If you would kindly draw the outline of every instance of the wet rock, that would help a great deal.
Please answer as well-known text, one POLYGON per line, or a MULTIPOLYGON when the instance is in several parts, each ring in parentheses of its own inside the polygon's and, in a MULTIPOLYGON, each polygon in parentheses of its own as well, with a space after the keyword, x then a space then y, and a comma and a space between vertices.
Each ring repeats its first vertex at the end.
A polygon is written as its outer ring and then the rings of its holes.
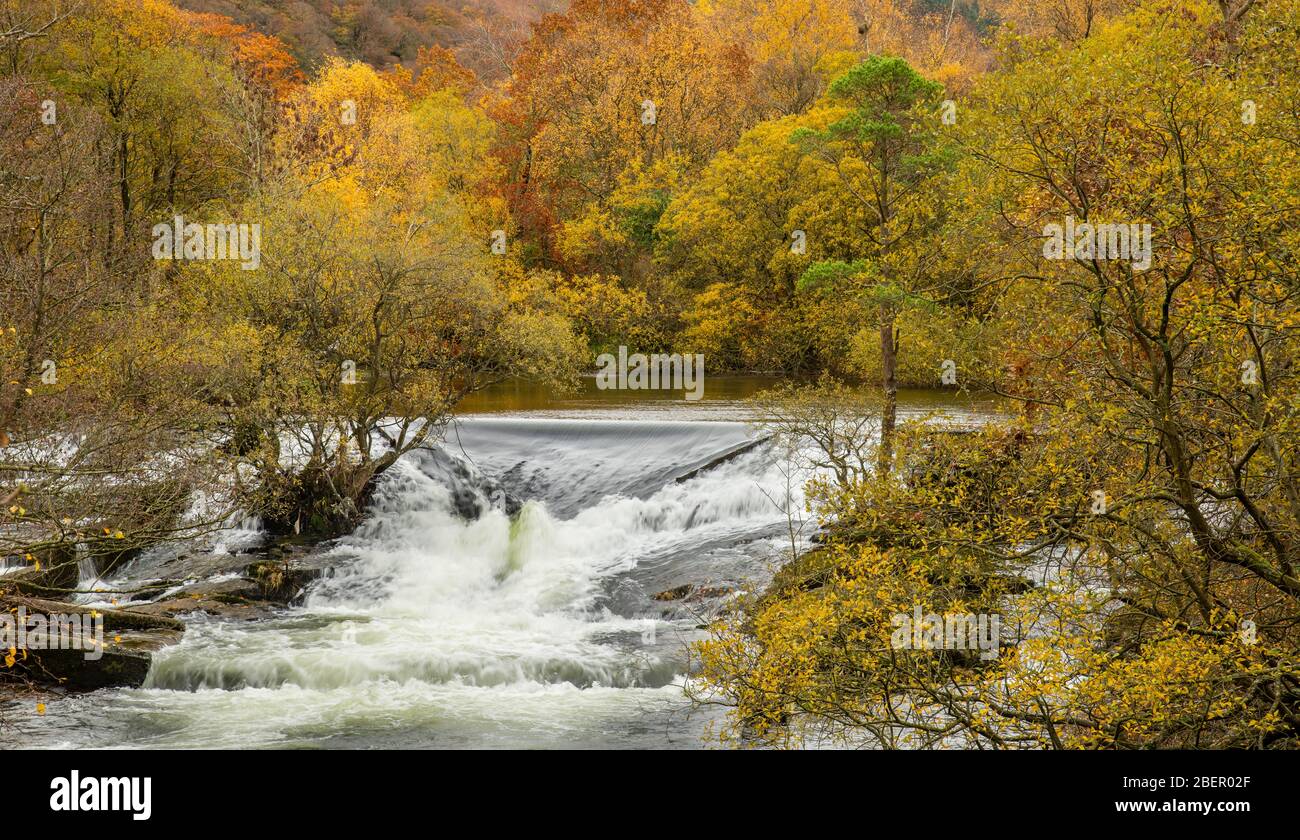
POLYGON ((268 617, 283 607, 301 602, 312 581, 331 574, 335 560, 317 547, 297 537, 273 543, 254 554, 203 554, 170 558, 141 571, 149 575, 168 575, 173 581, 161 591, 151 585, 149 592, 136 591, 136 598, 162 598, 150 603, 130 605, 132 610, 155 615, 178 616, 199 612, 216 617, 243 620, 268 617))
POLYGON ((150 631, 119 634, 117 642, 110 636, 102 652, 96 659, 88 659, 83 650, 65 650, 27 649, 28 657, 15 665, 28 676, 39 682, 49 682, 70 690, 87 691, 111 687, 139 687, 145 682, 151 665, 153 652, 165 646, 179 641, 182 634, 176 631, 150 631))
POLYGON ((82 626, 102 628, 82 637, 80 646, 60 648, 47 624, 25 631, 25 644, 20 651, 14 638, 14 664, 5 675, 11 678, 78 691, 87 691, 108 687, 138 687, 146 680, 155 650, 180 641, 184 631, 183 623, 171 617, 138 613, 132 610, 100 610, 63 602, 19 596, 0 598, 0 606, 12 614, 40 615, 48 621, 52 615, 88 617, 92 623, 82 626), (91 643, 95 646, 88 652, 87 645, 91 643))
POLYGON ((709 599, 723 597, 731 594, 735 590, 725 586, 711 586, 687 583, 655 594, 651 597, 657 601, 671 601, 682 600, 693 602, 709 599))
POLYGON ((254 581, 243 578, 238 578, 217 582, 205 581, 178 590, 165 599, 133 608, 133 612, 164 616, 182 616, 194 613, 203 613, 210 616, 238 620, 250 620, 267 617, 275 612, 279 605, 265 599, 259 585, 254 581))
POLYGON ((54 600, 14 595, 0 598, 0 607, 8 612, 24 606, 28 613, 92 615, 101 618, 106 633, 125 631, 149 631, 162 630, 179 632, 184 630, 184 623, 169 617, 142 613, 132 609, 100 609, 54 600))
POLYGON ((683 585, 667 590, 658 593, 652 596, 654 600, 661 601, 669 601, 683 599, 692 591, 692 584, 683 584, 683 585))
POLYGON ((322 576, 323 571, 320 567, 298 564, 282 557, 258 561, 251 564, 245 569, 245 576, 257 585, 247 597, 290 604, 299 603, 306 592, 307 585, 322 576))

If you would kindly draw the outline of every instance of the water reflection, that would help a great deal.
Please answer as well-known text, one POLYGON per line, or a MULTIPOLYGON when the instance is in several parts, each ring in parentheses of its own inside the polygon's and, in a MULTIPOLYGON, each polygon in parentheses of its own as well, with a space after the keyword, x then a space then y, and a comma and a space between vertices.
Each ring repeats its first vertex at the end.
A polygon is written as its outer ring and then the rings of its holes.
MULTIPOLYGON (((743 374, 739 375, 712 375, 706 378, 703 397, 700 401, 686 401, 683 390, 602 390, 597 387, 595 375, 582 377, 571 391, 560 392, 534 382, 515 380, 500 383, 470 396, 457 407, 457 415, 488 414, 579 419, 745 420, 752 419, 753 411, 747 399, 790 379, 774 375, 743 374)), ((937 389, 899 389, 900 412, 906 417, 939 411, 985 416, 999 411, 999 401, 992 395, 937 389)), ((864 385, 868 393, 875 393, 876 387, 864 385)))

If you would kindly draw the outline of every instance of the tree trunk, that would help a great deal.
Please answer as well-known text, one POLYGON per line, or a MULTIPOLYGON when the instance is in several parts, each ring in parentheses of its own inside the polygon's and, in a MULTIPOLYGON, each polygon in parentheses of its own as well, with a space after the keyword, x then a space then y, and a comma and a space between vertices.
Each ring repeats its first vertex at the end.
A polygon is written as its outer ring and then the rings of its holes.
POLYGON ((880 440, 877 456, 877 477, 883 479, 889 476, 892 466, 897 409, 897 393, 896 370, 898 345, 896 331, 896 312, 892 306, 881 306, 880 340, 882 357, 882 385, 884 396, 881 419, 880 440))

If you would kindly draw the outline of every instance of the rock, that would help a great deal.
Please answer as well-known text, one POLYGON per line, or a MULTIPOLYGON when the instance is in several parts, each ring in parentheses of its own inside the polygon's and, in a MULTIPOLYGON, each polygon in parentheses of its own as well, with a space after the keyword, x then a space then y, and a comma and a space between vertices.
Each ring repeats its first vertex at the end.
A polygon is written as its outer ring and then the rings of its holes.
POLYGON ((260 585, 255 581, 244 578, 237 578, 217 582, 203 581, 181 588, 164 600, 132 607, 133 612, 162 616, 177 616, 200 612, 210 616, 238 620, 249 620, 266 617, 272 614, 279 605, 267 599, 260 585))
POLYGON ((139 608, 159 615, 178 616, 194 613, 201 613, 214 617, 238 620, 251 620, 268 617, 274 610, 274 605, 268 602, 246 599, 239 596, 223 593, 207 593, 195 592, 181 597, 175 597, 143 606, 139 608))
POLYGON ((26 645, 15 653, 15 663, 9 673, 37 683, 56 685, 70 690, 85 691, 108 687, 138 687, 146 680, 155 650, 180 641, 185 624, 171 617, 139 613, 133 610, 117 609, 101 610, 63 602, 19 596, 0 598, 2 609, 16 613, 21 606, 27 614, 89 616, 102 627, 102 639, 92 637, 101 647, 94 658, 88 658, 86 648, 50 649, 49 632, 36 629, 29 631, 26 645))
POLYGON ((29 613, 90 615, 95 614, 102 618, 105 632, 109 634, 116 632, 133 630, 150 631, 159 630, 183 632, 185 627, 181 621, 168 617, 139 612, 132 608, 104 609, 88 607, 66 602, 18 595, 0 597, 0 608, 9 611, 20 606, 25 607, 29 613))
POLYGON ((291 604, 298 602, 305 593, 306 586, 323 575, 323 569, 316 566, 305 566, 282 559, 256 561, 245 568, 245 575, 257 584, 256 594, 250 594, 249 597, 291 604))
POLYGON ((83 650, 50 650, 29 648, 27 660, 21 660, 14 666, 33 680, 40 682, 51 682, 69 690, 88 691, 110 687, 139 687, 145 682, 151 665, 153 652, 165 646, 178 642, 183 634, 179 631, 160 630, 143 632, 138 631, 116 634, 118 641, 106 630, 106 639, 103 653, 96 659, 87 659, 83 650))
POLYGON ((733 590, 729 587, 721 586, 709 586, 688 583, 653 595, 652 598, 657 601, 664 601, 685 600, 693 602, 711 598, 724 597, 731 594, 733 590))
POLYGON ((148 582, 143 588, 128 587, 134 599, 167 597, 159 601, 133 601, 114 609, 95 609, 49 597, 75 585, 75 579, 58 581, 71 586, 56 587, 36 582, 26 569, 8 574, 4 581, 10 593, 0 593, 0 610, 25 608, 29 614, 85 615, 94 612, 102 622, 103 636, 102 655, 87 660, 85 648, 46 650, 43 641, 25 645, 26 658, 17 650, 13 669, 0 668, 0 680, 9 677, 29 686, 49 686, 76 692, 101 688, 141 686, 147 677, 154 652, 183 638, 185 623, 176 617, 199 612, 224 619, 249 620, 270 617, 282 607, 300 600, 311 582, 329 573, 334 560, 294 538, 275 543, 258 556, 219 553, 152 555, 131 570, 136 579, 148 582))
POLYGON ((467 521, 477 520, 484 512, 484 503, 513 517, 522 509, 522 502, 506 491, 500 482, 482 475, 459 458, 455 457, 439 446, 418 451, 413 461, 421 471, 447 488, 450 493, 452 508, 459 517, 467 521))

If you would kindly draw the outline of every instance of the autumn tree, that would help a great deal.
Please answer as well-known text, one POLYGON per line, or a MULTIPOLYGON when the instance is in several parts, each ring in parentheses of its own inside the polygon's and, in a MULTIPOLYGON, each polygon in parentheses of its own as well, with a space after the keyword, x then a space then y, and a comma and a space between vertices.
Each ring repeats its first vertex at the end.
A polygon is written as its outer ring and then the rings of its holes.
POLYGON ((185 293, 204 327, 194 335, 210 363, 195 368, 195 379, 217 385, 240 454, 255 471, 251 498, 273 529, 336 535, 357 522, 374 481, 407 452, 431 442, 463 396, 510 375, 559 378, 572 369, 577 346, 562 315, 510 302, 497 280, 489 234, 498 209, 482 187, 493 128, 453 90, 444 88, 410 104, 394 83, 364 65, 333 62, 296 99, 278 178, 240 210, 264 227, 263 262, 254 272, 235 264, 194 267, 185 273, 185 293))
POLYGON ((13 577, 27 587, 56 594, 79 586, 79 558, 104 573, 140 549, 166 540, 183 538, 219 524, 230 509, 230 497, 203 510, 191 508, 194 490, 213 478, 221 460, 194 435, 210 420, 201 389, 178 388, 182 324, 157 320, 161 269, 150 257, 149 223, 136 197, 157 187, 140 171, 145 165, 165 185, 170 177, 177 206, 190 207, 214 182, 191 182, 188 175, 207 158, 185 133, 208 118, 192 110, 212 102, 202 90, 193 100, 176 87, 202 79, 224 82, 227 56, 197 49, 206 37, 170 14, 152 25, 180 27, 163 33, 144 23, 110 34, 109 29, 125 25, 118 6, 51 16, 34 37, 15 37, 10 65, 28 74, 0 79, 3 136, 0 143, 0 295, 5 315, 0 337, 0 497, 3 501, 0 552, 26 566, 13 577), (90 65, 61 63, 64 56, 90 57, 111 38, 135 39, 156 49, 165 66, 190 71, 151 94, 135 87, 149 71, 98 55, 90 65), (154 109, 155 95, 170 96, 168 109, 154 109))
POLYGON ((723 46, 711 41, 693 18, 690 5, 679 0, 608 4, 585 1, 574 3, 566 14, 544 17, 520 55, 511 78, 490 110, 502 127, 501 156, 507 167, 506 191, 524 238, 540 250, 535 256, 563 260, 575 268, 627 272, 638 261, 621 255, 612 263, 602 260, 602 249, 586 245, 576 253, 565 254, 559 243, 560 227, 573 223, 591 232, 567 236, 572 243, 590 243, 593 237, 616 238, 639 227, 652 228, 663 203, 653 197, 684 172, 694 170, 735 139, 744 124, 736 106, 737 80, 743 72, 723 46), (615 191, 624 191, 614 207, 615 191))
POLYGON ((707 23, 720 43, 733 43, 742 51, 751 68, 749 74, 750 100, 760 116, 767 118, 804 113, 824 93, 828 78, 854 61, 858 35, 849 0, 712 0, 699 5, 707 23))
POLYGON ((1101 25, 1070 51, 1043 42, 983 81, 961 112, 957 182, 968 185, 950 213, 984 222, 979 277, 991 299, 992 351, 1002 360, 980 376, 1022 408, 1009 419, 960 436, 910 424, 897 439, 898 481, 815 482, 812 488, 829 528, 824 548, 780 573, 774 589, 721 621, 701 646, 700 700, 733 706, 731 735, 784 746, 813 738, 884 747, 1105 748, 1288 747, 1297 740, 1298 666, 1294 435, 1295 250, 1295 163, 1294 66, 1265 45, 1300 26, 1293 7, 1261 6, 1244 19, 1239 50, 1221 51, 1227 36, 1215 4, 1148 7, 1101 25), (899 644, 898 625, 915 611, 936 616, 996 613, 1002 624, 987 657, 965 646, 899 644), (1091 237, 1099 225, 1138 225, 1121 253, 1108 227, 1104 247, 1091 237), (1082 237, 1055 248, 1052 228, 1068 217, 1082 237), (1089 95, 1081 100, 1064 81, 1087 79, 1089 95), (1206 54, 1233 55, 1229 64, 1206 63, 1206 54))
POLYGON ((992 7, 1005 23, 1011 25, 1017 32, 1034 37, 1053 37, 1068 44, 1078 43, 1100 29, 1103 22, 1125 13, 1137 5, 1137 0, 1036 0, 1032 2, 1010 2, 993 2, 992 7))
POLYGON ((833 174, 806 158, 791 136, 799 128, 823 130, 838 114, 822 107, 807 114, 764 121, 744 134, 733 149, 719 153, 691 183, 675 195, 658 222, 655 240, 657 270, 695 296, 687 313, 686 341, 728 368, 802 371, 837 365, 836 351, 843 351, 848 340, 840 315, 846 311, 829 309, 817 291, 797 294, 798 280, 811 260, 828 253, 821 237, 809 236, 795 210, 817 195, 830 195, 836 186, 833 174))
MULTIPOLYGON (((802 275, 805 286, 814 288, 827 282, 867 282, 878 309, 881 382, 884 398, 881 419, 878 469, 881 476, 889 474, 897 409, 898 312, 927 278, 927 247, 934 247, 924 234, 933 227, 935 196, 926 189, 933 175, 944 163, 938 141, 940 84, 922 78, 900 58, 871 57, 836 80, 829 88, 827 100, 845 111, 823 131, 801 130, 795 135, 811 155, 834 171, 838 201, 850 203, 851 232, 844 259, 817 262, 802 275)), ((825 204, 818 194, 808 212, 824 213, 825 204)))

